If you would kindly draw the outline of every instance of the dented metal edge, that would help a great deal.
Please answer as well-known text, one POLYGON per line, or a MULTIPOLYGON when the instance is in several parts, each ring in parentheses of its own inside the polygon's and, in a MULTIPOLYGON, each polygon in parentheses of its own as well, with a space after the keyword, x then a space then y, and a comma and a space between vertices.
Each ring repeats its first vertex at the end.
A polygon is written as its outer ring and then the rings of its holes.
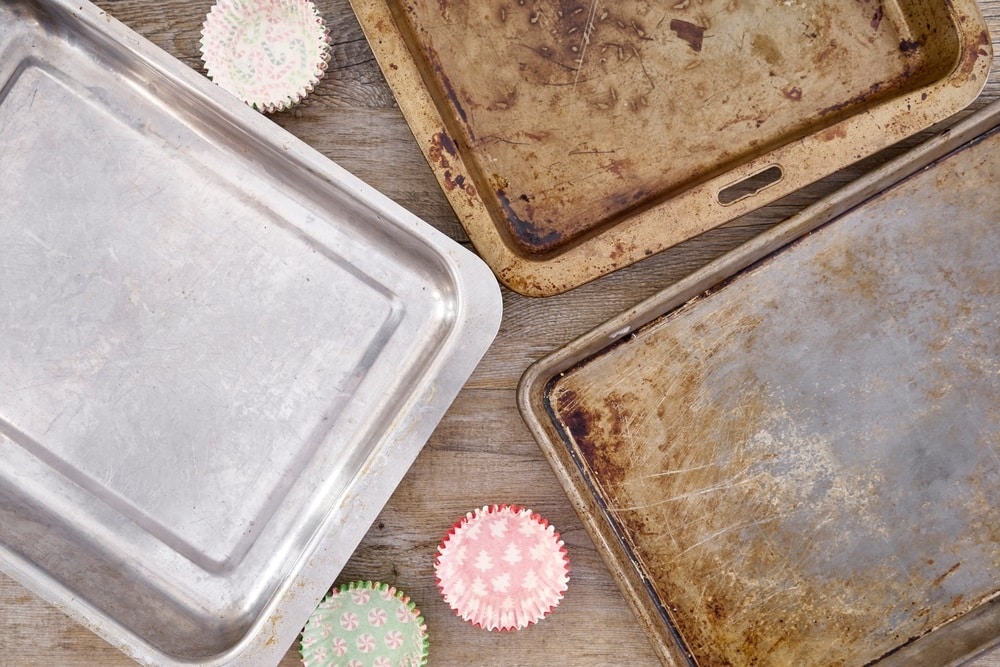
POLYGON ((768 204, 949 117, 973 103, 985 86, 994 50, 976 1, 956 0, 948 2, 961 51, 948 77, 905 93, 901 100, 891 98, 862 113, 843 119, 819 133, 794 141, 640 212, 623 223, 598 232, 551 256, 527 257, 512 249, 495 223, 492 212, 476 190, 473 172, 463 159, 458 128, 450 128, 439 113, 415 57, 399 29, 387 0, 349 0, 381 69, 420 148, 477 252, 505 286, 525 296, 542 297, 560 294, 667 249, 768 204), (789 178, 785 176, 756 195, 721 205, 717 198, 719 192, 778 163, 796 164, 821 151, 830 158, 789 178), (890 139, 870 140, 867 150, 839 155, 831 148, 848 137, 860 135, 885 136, 881 129, 894 121, 902 130, 890 139), (676 212, 695 200, 713 212, 709 215, 679 216, 676 212), (903 119, 893 113, 893 105, 922 108, 919 112, 903 119), (652 245, 642 240, 652 235, 659 239, 652 245))
POLYGON ((143 63, 172 77, 194 103, 203 105, 267 143, 280 146, 290 163, 351 194, 404 237, 436 253, 447 273, 457 307, 453 315, 455 323, 422 376, 420 384, 407 395, 402 416, 388 427, 364 467, 371 473, 352 482, 337 507, 352 501, 350 527, 331 534, 327 529, 335 519, 332 510, 302 553, 294 573, 274 595, 265 613, 232 648, 208 660, 187 660, 167 655, 75 596, 72 591, 50 580, 38 581, 32 565, 22 559, 0 560, 0 570, 139 663, 151 665, 199 665, 205 667, 278 664, 331 583, 330 573, 339 571, 347 560, 339 555, 347 543, 356 548, 395 488, 401 481, 444 414, 495 338, 502 316, 502 294, 492 272, 478 257, 339 165, 219 87, 88 0, 48 0, 60 10, 81 21, 82 25, 127 47, 143 63), (360 501, 374 493, 386 500, 377 505, 360 501), (387 451, 393 450, 393 466, 388 466, 387 451))
MULTIPOLYGON (((551 382, 581 362, 713 288, 758 261, 920 171, 1000 125, 1000 102, 995 102, 985 108, 747 242, 532 364, 521 377, 517 391, 517 401, 523 420, 549 462, 580 519, 645 631, 663 665, 678 667, 685 664, 684 648, 670 641, 673 632, 656 601, 648 593, 644 574, 634 566, 626 549, 606 517, 581 468, 550 415, 546 396, 551 382)), ((1000 599, 995 599, 974 612, 980 622, 968 628, 945 624, 940 634, 927 634, 884 659, 886 665, 912 664, 915 657, 933 658, 942 643, 965 632, 979 632, 986 637, 996 636, 1000 599)), ((992 642, 948 664, 959 664, 1000 643, 999 635, 992 642)))

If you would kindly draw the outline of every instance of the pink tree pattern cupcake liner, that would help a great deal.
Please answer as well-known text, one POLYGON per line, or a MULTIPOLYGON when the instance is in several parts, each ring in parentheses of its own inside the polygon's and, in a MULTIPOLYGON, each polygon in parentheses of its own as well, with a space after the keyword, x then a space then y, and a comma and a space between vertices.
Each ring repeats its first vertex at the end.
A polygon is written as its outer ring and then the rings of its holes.
POLYGON ((569 563, 563 542, 553 528, 541 517, 527 509, 506 505, 493 505, 469 513, 455 524, 441 543, 435 565, 439 590, 448 604, 461 618, 487 630, 516 630, 537 622, 547 615, 557 606, 568 586, 569 563))

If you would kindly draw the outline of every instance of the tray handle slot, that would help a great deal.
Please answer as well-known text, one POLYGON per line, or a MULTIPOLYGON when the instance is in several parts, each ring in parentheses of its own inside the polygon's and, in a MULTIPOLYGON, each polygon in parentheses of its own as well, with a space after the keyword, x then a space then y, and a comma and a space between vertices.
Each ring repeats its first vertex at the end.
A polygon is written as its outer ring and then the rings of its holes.
POLYGON ((722 206, 727 206, 757 194, 780 181, 783 177, 783 169, 778 165, 772 165, 722 189, 717 196, 718 201, 722 206))

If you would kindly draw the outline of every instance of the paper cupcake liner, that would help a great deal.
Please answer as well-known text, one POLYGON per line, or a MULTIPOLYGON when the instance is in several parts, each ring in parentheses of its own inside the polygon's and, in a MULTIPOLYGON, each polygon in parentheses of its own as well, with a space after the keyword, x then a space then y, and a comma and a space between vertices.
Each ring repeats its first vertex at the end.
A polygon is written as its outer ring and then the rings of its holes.
POLYGON ((439 546, 435 567, 438 587, 445 601, 457 615, 476 626, 489 630, 511 631, 526 627, 544 618, 559 604, 568 585, 569 562, 563 541, 545 519, 527 509, 508 505, 493 505, 471 512, 454 524, 439 546))
POLYGON ((412 601, 400 591, 386 584, 368 581, 359 581, 341 586, 330 593, 320 604, 308 620, 303 630, 299 649, 304 667, 424 667, 427 663, 429 643, 424 620, 412 601))
POLYGON ((329 34, 325 23, 313 3, 307 0, 219 0, 209 12, 203 25, 201 43, 202 56, 209 78, 259 111, 269 113, 291 108, 309 94, 324 75, 330 59, 329 34))

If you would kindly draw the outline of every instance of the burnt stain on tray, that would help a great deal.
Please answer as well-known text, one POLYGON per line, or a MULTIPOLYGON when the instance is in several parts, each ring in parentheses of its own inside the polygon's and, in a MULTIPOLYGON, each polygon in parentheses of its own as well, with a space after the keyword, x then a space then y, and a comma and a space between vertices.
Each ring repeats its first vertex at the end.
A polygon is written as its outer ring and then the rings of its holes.
POLYGON ((537 253, 546 251, 559 244, 562 238, 558 230, 541 228, 532 222, 533 210, 530 204, 530 199, 527 194, 521 194, 519 198, 518 211, 512 203, 503 189, 495 191, 510 229, 517 240, 537 253), (520 215, 524 215, 526 219, 522 219, 520 215))
POLYGON ((990 53, 987 47, 990 45, 990 38, 987 32, 983 31, 979 36, 978 44, 971 45, 965 51, 960 69, 962 75, 967 77, 973 70, 978 60, 983 57, 989 57, 990 53))
POLYGON ((439 168, 445 190, 450 193, 460 189, 471 200, 477 196, 476 186, 453 166, 452 160, 458 157, 458 149, 454 141, 444 132, 439 132, 433 136, 427 154, 429 162, 439 168))
POLYGON ((681 39, 685 41, 694 51, 699 52, 702 50, 702 45, 705 28, 681 19, 672 19, 669 25, 670 29, 681 39))

